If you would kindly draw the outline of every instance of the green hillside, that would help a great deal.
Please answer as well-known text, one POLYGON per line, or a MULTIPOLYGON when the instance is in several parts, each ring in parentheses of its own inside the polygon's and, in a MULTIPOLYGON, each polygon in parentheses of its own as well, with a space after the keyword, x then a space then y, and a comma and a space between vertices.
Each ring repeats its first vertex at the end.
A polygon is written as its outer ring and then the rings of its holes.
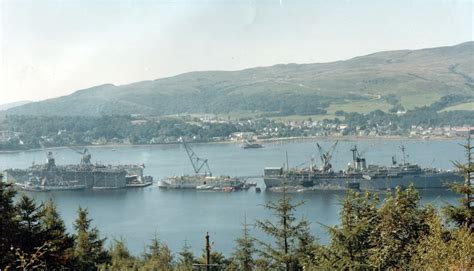
POLYGON ((285 115, 313 115, 330 113, 338 108, 349 112, 353 108, 366 109, 365 104, 373 104, 372 108, 385 110, 395 105, 409 109, 417 106, 428 105, 447 95, 458 95, 474 97, 474 42, 467 42, 454 46, 424 49, 381 52, 337 62, 310 64, 282 64, 269 67, 261 67, 235 71, 207 71, 186 73, 172 77, 117 86, 108 84, 77 91, 70 95, 29 104, 9 109, 8 114, 61 115, 85 115, 94 116, 108 114, 140 114, 163 115, 185 113, 198 113, 269 112, 285 115))

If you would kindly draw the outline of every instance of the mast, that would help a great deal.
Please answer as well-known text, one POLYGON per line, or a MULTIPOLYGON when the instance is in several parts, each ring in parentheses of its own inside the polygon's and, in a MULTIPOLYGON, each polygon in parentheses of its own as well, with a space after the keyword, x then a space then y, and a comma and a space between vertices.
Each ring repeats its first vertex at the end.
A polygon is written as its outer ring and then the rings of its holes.
POLYGON ((286 165, 287 173, 289 171, 288 156, 287 150, 285 153, 286 155, 286 165))
POLYGON ((349 150, 352 152, 353 158, 353 165, 354 169, 356 169, 356 165, 357 153, 357 145, 353 145, 355 146, 349 150))
POLYGON ((405 146, 403 145, 402 145, 399 147, 402 152, 403 158, 403 166, 405 166, 406 162, 405 146))

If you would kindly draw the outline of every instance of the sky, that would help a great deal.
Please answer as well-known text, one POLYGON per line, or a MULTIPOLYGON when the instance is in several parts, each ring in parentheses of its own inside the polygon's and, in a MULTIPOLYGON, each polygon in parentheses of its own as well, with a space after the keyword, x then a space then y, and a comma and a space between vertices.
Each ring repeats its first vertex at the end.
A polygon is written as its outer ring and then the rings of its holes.
POLYGON ((23 100, 41 100, 70 94, 77 90, 107 83, 118 85, 166 77, 197 70, 236 70, 258 66, 268 66, 281 63, 310 63, 335 61, 384 50, 414 49, 452 45, 473 40, 474 0, 372 0, 324 0, 245 0, 170 0, 166 1, 136 0, 57 0, 0 0, 0 104, 23 100))

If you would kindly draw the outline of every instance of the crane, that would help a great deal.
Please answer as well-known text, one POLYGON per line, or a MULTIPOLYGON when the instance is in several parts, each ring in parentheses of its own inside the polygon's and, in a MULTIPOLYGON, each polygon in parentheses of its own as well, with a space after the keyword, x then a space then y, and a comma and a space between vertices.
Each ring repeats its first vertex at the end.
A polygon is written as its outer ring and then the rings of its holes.
POLYGON ((51 159, 55 159, 53 157, 53 153, 50 151, 48 152, 45 147, 43 143, 44 142, 39 141, 38 142, 41 147, 41 148, 45 153, 48 160, 49 162, 51 159))
POLYGON ((208 170, 203 173, 206 175, 212 176, 212 173, 209 167, 208 163, 208 159, 203 159, 197 156, 196 154, 190 146, 181 138, 180 139, 187 153, 194 170, 195 174, 199 174, 205 165, 206 168, 204 168, 208 170))
POLYGON ((85 148, 81 151, 78 150, 72 147, 69 147, 70 149, 79 154, 82 155, 81 162, 79 163, 83 166, 87 166, 91 165, 91 155, 88 150, 89 149, 85 148))
POLYGON ((325 152, 322 147, 319 143, 317 143, 317 147, 320 154, 320 158, 322 163, 322 168, 323 172, 328 172, 331 170, 332 166, 330 162, 332 158, 333 154, 338 143, 338 141, 336 141, 335 144, 332 145, 329 150, 325 152))
POLYGON ((52 172, 55 171, 56 167, 55 162, 53 155, 54 154, 50 151, 47 151, 43 143, 44 142, 39 141, 38 142, 42 149, 45 153, 47 157, 47 168, 48 172, 52 172))

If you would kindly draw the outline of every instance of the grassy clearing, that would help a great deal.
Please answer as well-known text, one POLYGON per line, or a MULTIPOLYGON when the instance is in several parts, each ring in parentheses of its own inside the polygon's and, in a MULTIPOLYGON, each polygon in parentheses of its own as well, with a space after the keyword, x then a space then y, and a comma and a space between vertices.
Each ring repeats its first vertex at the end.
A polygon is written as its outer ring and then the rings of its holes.
POLYGON ((439 101, 442 96, 442 95, 434 93, 430 93, 432 94, 425 94, 413 95, 401 97, 401 103, 407 111, 415 108, 416 107, 428 106, 435 102, 439 101))
POLYGON ((464 103, 448 107, 441 110, 441 112, 450 111, 463 110, 470 111, 474 111, 474 102, 467 102, 469 103, 464 103))
POLYGON ((392 106, 386 102, 382 100, 367 100, 365 101, 356 101, 348 103, 338 104, 331 104, 327 110, 329 115, 334 115, 335 112, 339 110, 346 112, 368 113, 377 110, 381 110, 387 112, 392 106))

